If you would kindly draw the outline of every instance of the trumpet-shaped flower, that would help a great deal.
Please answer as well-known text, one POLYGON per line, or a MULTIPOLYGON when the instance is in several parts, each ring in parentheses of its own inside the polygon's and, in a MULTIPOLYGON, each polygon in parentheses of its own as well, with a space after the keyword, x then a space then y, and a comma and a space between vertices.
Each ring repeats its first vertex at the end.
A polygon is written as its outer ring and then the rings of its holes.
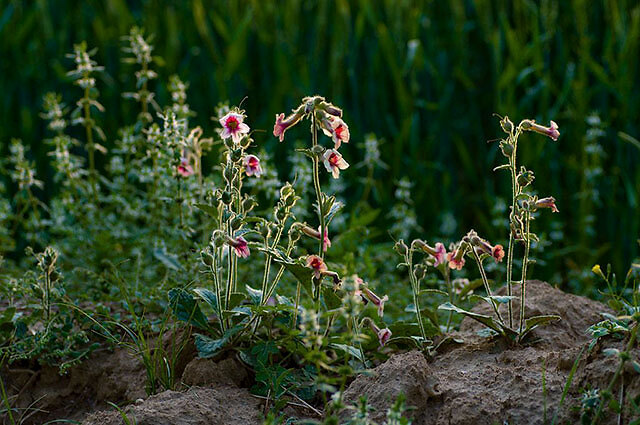
POLYGON ((223 128, 221 135, 222 139, 232 138, 234 143, 238 143, 244 134, 249 133, 250 129, 248 125, 243 122, 244 118, 244 115, 234 112, 230 112, 223 116, 219 121, 223 128))
POLYGON ((526 120, 523 127, 526 130, 534 131, 534 132, 545 135, 549 137, 553 140, 556 141, 560 135, 559 128, 557 124, 553 121, 550 121, 550 126, 548 127, 543 126, 536 123, 532 120, 526 120))
POLYGON ((304 114, 303 108, 298 108, 294 113, 285 118, 284 113, 276 114, 276 121, 273 130, 273 136, 278 137, 280 142, 284 141, 284 134, 287 129, 293 126, 299 122, 303 118, 304 114))
POLYGON ((371 291, 367 286, 363 286, 361 290, 363 295, 366 299, 374 304, 378 309, 378 313, 379 317, 383 317, 384 311, 384 306, 385 302, 390 298, 386 295, 381 298, 371 291))
POLYGON ((553 213, 555 213, 559 212, 559 211, 555 203, 555 198, 553 197, 546 197, 540 199, 536 201, 535 206, 537 208, 549 208, 551 209, 553 213))
POLYGON ((327 171, 331 173, 334 179, 339 178, 340 170, 348 169, 349 165, 339 152, 333 149, 327 149, 323 155, 324 164, 327 171))
POLYGON ((439 242, 435 244, 435 247, 432 247, 425 242, 421 240, 415 240, 414 242, 416 247, 420 249, 431 256, 434 260, 434 267, 437 267, 441 264, 445 263, 447 258, 447 252, 445 247, 443 243, 439 242))
POLYGON ((323 132, 326 136, 331 137, 334 142, 334 149, 339 149, 342 143, 348 143, 350 139, 350 134, 348 126, 342 119, 336 116, 328 116, 322 120, 322 124, 321 127, 323 132))
POLYGON ((182 158, 180 163, 177 167, 177 172, 180 176, 184 177, 188 177, 194 173, 194 170, 189 161, 187 158, 182 158))
POLYGON ((392 336, 392 332, 387 328, 380 329, 376 325, 370 318, 363 319, 368 322, 371 329, 377 336, 381 347, 385 345, 392 336))
MULTIPOLYGON (((320 227, 316 230, 305 224, 300 227, 300 229, 304 234, 315 239, 320 240, 321 229, 320 227)), ((328 236, 328 228, 325 228, 324 236, 323 241, 323 250, 325 253, 330 246, 331 248, 331 242, 328 236)))
POLYGON ((228 245, 234 248, 236 255, 242 258, 247 258, 250 254, 250 252, 247 241, 241 236, 234 239, 229 237, 227 240, 228 245))
MULTIPOLYGON (((447 253, 447 259, 449 268, 452 269, 461 270, 465 264, 465 260, 464 256, 466 252, 466 248, 463 248, 463 246, 458 246, 457 250, 447 253)), ((466 246, 466 244, 462 244, 466 246)))
POLYGON ((327 267, 322 258, 316 255, 308 255, 306 262, 306 266, 312 269, 313 272, 316 279, 320 279, 324 273, 328 271, 327 267))
POLYGON ((245 156, 244 161, 244 165, 247 176, 254 176, 259 177, 262 175, 263 171, 261 167, 259 157, 250 154, 245 156))

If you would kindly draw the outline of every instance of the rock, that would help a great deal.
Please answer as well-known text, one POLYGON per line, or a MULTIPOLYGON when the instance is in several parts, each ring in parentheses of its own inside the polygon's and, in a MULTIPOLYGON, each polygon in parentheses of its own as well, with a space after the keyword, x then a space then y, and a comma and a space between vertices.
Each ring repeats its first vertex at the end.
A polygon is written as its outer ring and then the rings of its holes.
POLYGON ((196 358, 187 364, 183 374, 182 381, 186 386, 198 386, 205 387, 221 385, 230 385, 239 387, 249 379, 247 372, 241 363, 231 357, 218 362, 208 359, 196 358))
POLYGON ((415 407, 417 412, 424 410, 429 399, 440 397, 439 382, 422 353, 419 350, 392 356, 388 361, 375 368, 372 372, 372 376, 366 376, 362 375, 356 378, 344 393, 345 402, 352 404, 358 401, 361 395, 366 395, 368 403, 376 407, 376 411, 371 414, 372 419, 377 422, 382 422, 386 415, 387 410, 401 393, 406 396, 406 405, 415 407))

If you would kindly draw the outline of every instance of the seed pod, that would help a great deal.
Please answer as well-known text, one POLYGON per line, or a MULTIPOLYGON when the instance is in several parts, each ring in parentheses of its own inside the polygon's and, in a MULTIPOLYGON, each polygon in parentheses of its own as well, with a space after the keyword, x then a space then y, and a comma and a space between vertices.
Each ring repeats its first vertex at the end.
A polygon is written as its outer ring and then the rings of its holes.
POLYGON ((407 246, 401 238, 394 246, 395 251, 400 255, 405 257, 408 253, 408 248, 407 246))
POLYGON ((242 160, 243 154, 243 150, 239 148, 237 149, 233 149, 231 152, 231 160, 235 163, 237 163, 242 160))
POLYGON ((513 124, 509 118, 507 117, 509 116, 505 116, 500 122, 500 124, 504 132, 510 135, 513 129, 513 124))
POLYGON ((201 252, 201 259, 204 264, 208 266, 211 266, 213 263, 213 256, 208 251, 204 250, 202 251, 201 252))
POLYGON ((231 204, 232 200, 232 193, 228 191, 224 191, 221 193, 220 200, 226 205, 227 205, 231 204))

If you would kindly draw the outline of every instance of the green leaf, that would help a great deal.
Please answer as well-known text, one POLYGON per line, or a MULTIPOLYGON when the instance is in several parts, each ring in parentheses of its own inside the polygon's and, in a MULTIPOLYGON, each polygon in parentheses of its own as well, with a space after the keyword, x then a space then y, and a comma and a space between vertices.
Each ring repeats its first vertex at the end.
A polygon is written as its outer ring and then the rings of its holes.
POLYGON ((360 351, 355 347, 350 345, 342 344, 332 343, 328 345, 330 346, 328 347, 339 350, 349 354, 364 363, 365 361, 362 357, 360 351))
POLYGON ((226 330, 220 339, 214 339, 202 334, 195 334, 195 344, 200 358, 211 358, 218 354, 230 340, 233 335, 234 335, 244 327, 242 323, 226 330))
POLYGON ((617 349, 613 348, 608 348, 603 350, 603 354, 608 357, 614 356, 618 356, 620 353, 621 352, 617 349))
POLYGON ((344 207, 344 203, 343 203, 339 201, 336 201, 332 203, 331 207, 327 213, 326 212, 325 218, 327 225, 328 225, 339 211, 344 207))
POLYGON ((640 363, 638 361, 632 360, 634 361, 631 361, 632 366, 634 370, 638 373, 640 373, 640 363))
POLYGON ((545 325, 553 321, 559 320, 562 318, 556 315, 540 315, 525 319, 525 329, 521 332, 519 336, 519 340, 523 340, 526 335, 530 332, 537 327, 541 325, 545 325))
POLYGON ((328 310, 333 310, 339 308, 342 304, 342 300, 337 294, 332 287, 328 286, 323 286, 322 290, 324 301, 326 305, 328 310))
POLYGON ((226 309, 234 309, 234 308, 239 306, 246 298, 245 294, 243 293, 235 292, 230 294, 229 304, 226 309))
POLYGON ((253 288, 248 285, 245 285, 249 297, 254 304, 258 305, 261 303, 263 294, 261 290, 258 290, 253 288))
POLYGON ((220 313, 218 301, 217 296, 214 292, 206 288, 197 288, 192 290, 196 295, 204 301, 213 309, 214 313, 220 317, 220 313))
POLYGON ((219 216, 217 207, 207 204, 197 203, 193 205, 202 211, 208 214, 210 217, 218 219, 219 216))
POLYGON ((180 320, 202 329, 209 329, 208 321, 205 315, 203 314, 193 296, 185 290, 180 288, 170 289, 168 293, 171 308, 175 316, 180 320))
POLYGON ((309 296, 313 296, 312 284, 313 272, 310 268, 298 261, 292 259, 277 249, 266 248, 262 247, 257 249, 271 256, 275 262, 284 266, 301 284, 309 296))
POLYGON ((449 295, 445 292, 440 290, 434 289, 423 289, 419 291, 420 296, 421 295, 428 294, 434 294, 447 296, 449 295))
POLYGON ((452 311, 469 317, 477 321, 494 330, 500 334, 504 336, 509 336, 513 337, 517 334, 514 331, 504 326, 497 322, 490 316, 480 314, 471 312, 460 308, 448 302, 439 306, 438 309, 448 311, 452 311))

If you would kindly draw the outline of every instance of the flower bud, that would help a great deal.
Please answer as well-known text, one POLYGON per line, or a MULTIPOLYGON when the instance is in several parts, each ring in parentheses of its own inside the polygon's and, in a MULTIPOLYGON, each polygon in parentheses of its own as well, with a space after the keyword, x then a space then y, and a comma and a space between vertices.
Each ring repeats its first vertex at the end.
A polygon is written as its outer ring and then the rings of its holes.
POLYGON ((251 197, 245 197, 245 198, 242 203, 243 211, 246 213, 252 210, 257 204, 255 198, 251 197))
POLYGON ((201 259, 204 264, 208 266, 211 266, 213 263, 213 256, 206 250, 202 250, 201 253, 201 259))
POLYGON ((240 148, 236 149, 231 150, 231 158, 232 162, 237 163, 242 159, 243 155, 243 150, 240 148))
POLYGON ((504 140, 500 142, 500 148, 502 152, 505 157, 510 158, 512 155, 514 151, 514 147, 512 144, 505 140, 504 140))
POLYGON ((238 229, 243 225, 244 221, 244 219, 242 215, 236 215, 231 221, 230 223, 233 230, 237 230, 238 229))
POLYGON ((500 122, 500 124, 504 132, 510 135, 513 129, 513 124, 509 118, 507 117, 509 116, 505 116, 500 122))
POLYGON ((532 183, 535 179, 534 173, 532 171, 528 170, 527 170, 523 167, 522 166, 519 175, 518 173, 517 180, 518 184, 522 187, 525 187, 532 183))
POLYGON ((325 148, 324 147, 320 145, 316 145, 311 148, 311 152, 316 155, 318 156, 323 154, 325 150, 325 148))
POLYGON ((395 251, 400 255, 405 257, 408 253, 408 248, 407 246, 401 238, 394 246, 395 251))
POLYGON ((228 191, 224 191, 221 193, 220 200, 226 205, 227 205, 231 204, 232 200, 232 193, 228 191))
POLYGON ((224 233, 220 230, 215 230, 212 235, 211 241, 213 242, 213 246, 217 248, 219 248, 224 245, 226 239, 224 233))

